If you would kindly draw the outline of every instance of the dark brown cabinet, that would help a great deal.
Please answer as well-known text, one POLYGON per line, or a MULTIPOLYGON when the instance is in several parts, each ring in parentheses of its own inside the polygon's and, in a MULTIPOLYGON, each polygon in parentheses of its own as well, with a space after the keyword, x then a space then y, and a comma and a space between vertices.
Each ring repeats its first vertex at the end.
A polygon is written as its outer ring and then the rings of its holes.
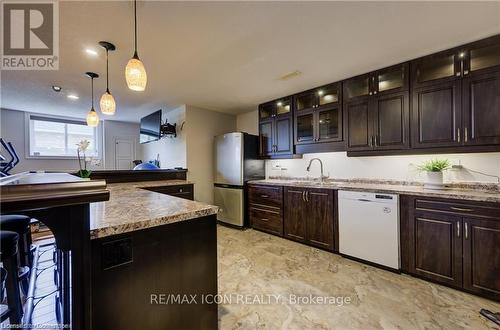
POLYGON ((471 217, 463 217, 464 230, 463 251, 463 285, 465 289, 480 294, 482 294, 500 299, 500 221, 494 221, 471 217))
POLYGON ((334 199, 333 190, 325 189, 317 189, 293 187, 285 187, 284 195, 285 203, 284 232, 284 236, 293 240, 332 251, 334 248, 334 199))
POLYGON ((289 97, 259 105, 259 124, 260 146, 260 154, 264 157, 280 157, 290 155, 294 152, 292 123, 291 98, 289 97))
POLYGON ((166 186, 152 187, 144 188, 144 189, 164 194, 182 198, 192 200, 194 200, 194 185, 192 184, 189 184, 185 185, 172 185, 166 186))
POLYGON ((283 235, 283 188, 279 186, 249 185, 248 190, 248 214, 250 225, 252 228, 264 231, 273 234, 281 236, 283 235))
POLYGON ((500 37, 497 36, 411 61, 412 70, 412 147, 417 148, 457 147, 480 145, 494 145, 500 143, 500 37))
POLYGON ((346 118, 345 125, 347 132, 347 151, 352 152, 359 151, 392 150, 405 149, 409 148, 409 103, 408 80, 408 64, 405 63, 344 81, 344 111, 346 118))
POLYGON ((402 201, 402 242, 401 249, 403 270, 420 277, 475 293, 496 300, 500 300, 500 236, 500 207, 496 204, 492 204, 480 202, 432 199, 407 196, 402 201))
POLYGON ((460 287, 462 284, 462 254, 461 221, 460 217, 428 212, 420 212, 415 214, 413 221, 413 226, 414 234, 412 238, 414 247, 414 261, 412 271, 417 275, 454 286, 460 287))
POLYGON ((326 86, 320 87, 298 94, 294 96, 294 110, 295 122, 294 129, 295 143, 299 152, 303 150, 307 152, 322 151, 329 147, 333 150, 339 150, 344 149, 341 98, 341 83, 335 83, 326 86), (329 145, 317 148, 314 146, 320 143, 330 143, 329 145))
POLYGON ((284 197, 285 203, 284 232, 284 236, 290 239, 301 242, 306 242, 306 220, 308 217, 308 209, 304 197, 306 190, 294 187, 285 187, 284 197))

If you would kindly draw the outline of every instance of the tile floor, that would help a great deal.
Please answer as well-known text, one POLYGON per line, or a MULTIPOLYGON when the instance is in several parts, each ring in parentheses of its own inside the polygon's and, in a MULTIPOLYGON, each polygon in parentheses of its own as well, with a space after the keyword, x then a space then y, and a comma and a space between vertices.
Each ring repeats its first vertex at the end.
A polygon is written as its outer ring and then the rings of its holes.
POLYGON ((465 293, 408 276, 396 274, 346 259, 334 254, 253 230, 242 231, 218 226, 219 292, 224 302, 219 305, 220 329, 499 329, 478 314, 481 307, 500 312, 500 304, 465 293), (324 297, 331 304, 322 304, 317 300, 313 303, 309 297, 324 297), (297 304, 298 299, 307 299, 306 304, 297 304))

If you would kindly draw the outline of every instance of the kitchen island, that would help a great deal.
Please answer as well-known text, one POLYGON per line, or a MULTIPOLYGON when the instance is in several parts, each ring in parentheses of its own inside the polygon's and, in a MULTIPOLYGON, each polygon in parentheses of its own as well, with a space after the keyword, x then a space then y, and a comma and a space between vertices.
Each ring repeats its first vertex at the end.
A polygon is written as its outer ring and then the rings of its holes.
MULTIPOLYGON (((53 232, 57 246, 65 257, 61 263, 62 281, 57 281, 59 322, 74 329, 152 329, 183 328, 217 329, 217 304, 202 303, 201 296, 217 295, 216 207, 147 190, 147 188, 186 184, 184 180, 168 180, 113 184, 107 185, 103 180, 87 181, 64 173, 22 173, 1 182, 1 197, 2 214, 25 214, 35 218, 46 224, 53 232), (170 296, 194 297, 198 300, 183 300, 166 301, 157 298, 170 296)), ((30 311, 24 319, 23 323, 31 323, 30 311)), ((26 306, 25 311, 34 308, 26 306)))

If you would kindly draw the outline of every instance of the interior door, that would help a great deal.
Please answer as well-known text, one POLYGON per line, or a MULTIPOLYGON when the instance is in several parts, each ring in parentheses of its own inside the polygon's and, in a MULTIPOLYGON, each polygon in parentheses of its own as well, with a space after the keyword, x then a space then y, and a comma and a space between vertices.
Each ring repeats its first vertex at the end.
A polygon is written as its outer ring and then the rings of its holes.
POLYGON ((500 144, 500 67, 496 72, 492 72, 481 74, 469 73, 463 80, 463 90, 464 142, 467 145, 477 145, 500 144))
POLYGON ((133 168, 133 162, 135 159, 135 147, 136 141, 131 138, 119 138, 115 138, 115 170, 129 170, 133 168))
POLYGON ((431 85, 413 90, 412 101, 412 128, 413 136, 412 147, 417 148, 448 147, 461 145, 463 140, 461 129, 462 124, 461 97, 461 80, 453 80, 444 83, 431 85))
POLYGON ((401 92, 390 94, 378 95, 373 102, 374 126, 375 133, 374 142, 374 148, 379 150, 400 149, 404 149, 409 147, 409 96, 408 92, 401 92))
POLYGON ((497 299, 500 299, 500 251, 498 247, 500 246, 500 222, 496 220, 487 220, 476 218, 463 218, 464 225, 463 256, 464 263, 463 268, 463 284, 465 289, 470 290, 474 292, 486 294, 497 299))
POLYGON ((333 250, 334 246, 333 215, 334 215, 333 202, 333 190, 321 189, 309 189, 307 192, 306 199, 309 215, 306 219, 307 223, 307 241, 312 245, 329 250, 333 250))
POLYGON ((457 287, 462 287, 462 222, 460 217, 450 215, 427 212, 417 212, 412 220, 411 241, 410 245, 412 252, 411 258, 414 259, 410 266, 412 272, 422 277, 457 287))
POLYGON ((284 194, 285 207, 284 226, 284 236, 295 241, 304 242, 306 241, 306 221, 311 215, 309 214, 305 199, 305 189, 303 189, 292 187, 286 187, 284 194))

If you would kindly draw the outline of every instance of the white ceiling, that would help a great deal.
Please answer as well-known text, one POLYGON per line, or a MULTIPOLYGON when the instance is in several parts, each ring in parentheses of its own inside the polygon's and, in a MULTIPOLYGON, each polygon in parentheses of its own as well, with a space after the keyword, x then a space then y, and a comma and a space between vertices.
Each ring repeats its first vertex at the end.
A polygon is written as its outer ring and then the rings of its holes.
POLYGON ((6 108, 84 118, 90 106, 90 81, 82 74, 86 71, 94 71, 101 74, 95 85, 97 102, 105 88, 105 52, 96 45, 101 40, 113 42, 118 50, 110 54, 110 88, 117 101, 117 114, 109 119, 129 121, 137 121, 143 116, 160 108, 167 109, 184 104, 231 113, 239 113, 254 109, 259 103, 410 59, 494 34, 500 33, 500 2, 161 2, 147 1, 138 3, 139 31, 139 55, 145 64, 148 75, 148 86, 144 93, 127 90, 123 69, 133 52, 133 2, 60 1, 60 69, 56 71, 3 71, 1 77, 1 106, 6 108), (50 91, 53 84, 63 86, 63 92, 76 92, 81 98, 76 101, 68 100, 64 94, 50 91), (303 74, 285 81, 278 78, 297 69, 303 74), (89 47, 99 50, 99 57, 91 57, 83 51, 89 47))

